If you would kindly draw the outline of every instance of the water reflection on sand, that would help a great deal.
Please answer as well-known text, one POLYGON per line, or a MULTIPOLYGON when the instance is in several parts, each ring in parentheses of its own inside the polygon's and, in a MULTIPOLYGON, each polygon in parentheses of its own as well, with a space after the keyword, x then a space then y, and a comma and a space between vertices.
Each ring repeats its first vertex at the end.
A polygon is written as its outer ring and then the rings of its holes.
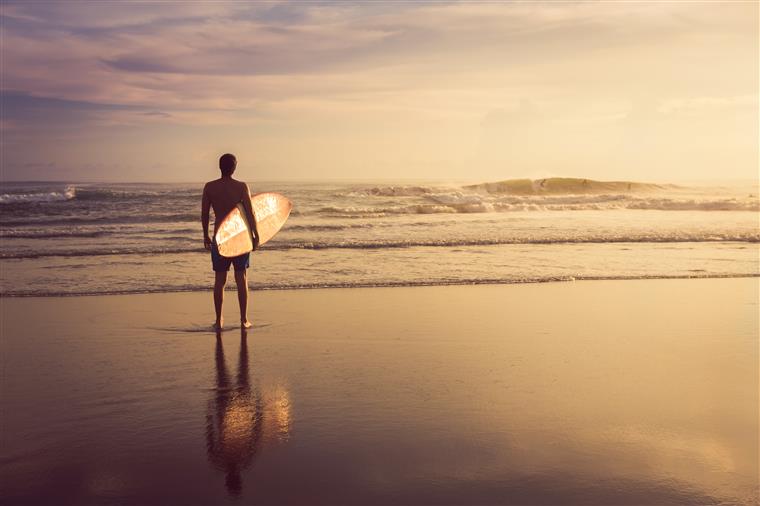
POLYGON ((242 329, 236 374, 230 375, 225 358, 221 331, 217 333, 215 354, 216 382, 212 397, 208 402, 206 418, 206 443, 208 459, 211 465, 225 474, 225 486, 230 496, 240 496, 243 488, 242 472, 251 467, 263 444, 287 440, 290 433, 291 420, 289 395, 285 389, 277 388, 264 395, 256 383, 251 384, 250 363, 246 329, 242 329))
POLYGON ((273 323, 243 335, 231 330, 219 335, 172 330, 188 316, 209 311, 209 294, 25 300, 0 299, 3 320, 0 473, 0 504, 180 504, 365 504, 672 505, 758 505, 758 280, 686 280, 545 285, 270 292, 256 294, 256 311, 273 323), (116 317, 128 313, 134 324, 116 317))

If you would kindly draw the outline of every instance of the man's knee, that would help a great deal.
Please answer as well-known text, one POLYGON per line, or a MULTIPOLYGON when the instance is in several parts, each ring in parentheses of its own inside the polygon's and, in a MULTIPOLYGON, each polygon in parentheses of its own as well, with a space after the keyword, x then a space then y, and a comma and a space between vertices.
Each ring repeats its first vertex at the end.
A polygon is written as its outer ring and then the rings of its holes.
POLYGON ((223 272, 220 271, 216 272, 215 281, 216 286, 220 287, 224 287, 226 285, 227 277, 227 272, 223 272))
POLYGON ((247 274, 246 270, 235 270, 235 277, 236 283, 240 284, 241 283, 245 283, 247 279, 247 274))

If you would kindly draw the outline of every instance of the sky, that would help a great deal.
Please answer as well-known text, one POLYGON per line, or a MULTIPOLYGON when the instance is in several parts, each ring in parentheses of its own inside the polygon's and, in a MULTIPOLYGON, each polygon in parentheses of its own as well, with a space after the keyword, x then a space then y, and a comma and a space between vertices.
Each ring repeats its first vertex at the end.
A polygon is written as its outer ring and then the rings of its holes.
POLYGON ((0 10, 1 180, 114 181, 202 181, 218 176, 218 157, 227 151, 238 155, 238 175, 246 180, 421 179, 494 181, 513 178, 563 176, 610 180, 673 181, 733 178, 742 179, 758 177, 758 2, 388 2, 13 2, 3 1, 0 10))

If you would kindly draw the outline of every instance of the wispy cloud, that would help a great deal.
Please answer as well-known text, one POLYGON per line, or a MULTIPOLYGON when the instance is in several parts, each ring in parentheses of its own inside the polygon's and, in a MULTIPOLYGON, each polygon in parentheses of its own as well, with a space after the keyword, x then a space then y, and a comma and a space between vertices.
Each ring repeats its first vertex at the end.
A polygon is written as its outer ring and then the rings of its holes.
POLYGON ((757 4, 725 4, 554 2, 499 3, 495 2, 346 3, 340 2, 139 2, 4 2, 1 7, 2 81, 5 129, 52 132, 56 125, 77 122, 84 129, 97 126, 249 126, 304 129, 326 124, 338 130, 371 131, 388 127, 418 130, 434 124, 461 139, 478 138, 484 122, 525 121, 508 112, 527 102, 542 113, 531 120, 548 124, 617 121, 638 104, 649 103, 654 114, 671 115, 708 104, 715 115, 721 106, 757 109, 757 4))

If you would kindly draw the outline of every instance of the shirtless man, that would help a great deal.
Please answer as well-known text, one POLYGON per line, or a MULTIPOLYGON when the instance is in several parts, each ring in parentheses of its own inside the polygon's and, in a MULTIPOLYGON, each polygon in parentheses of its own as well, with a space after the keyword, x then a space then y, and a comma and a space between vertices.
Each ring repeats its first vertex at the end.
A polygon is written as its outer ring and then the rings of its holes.
POLYGON ((252 225, 254 234, 254 250, 258 248, 258 233, 254 219, 249 188, 244 182, 233 179, 232 175, 235 170, 237 161, 233 154, 225 154, 219 159, 220 178, 206 183, 203 190, 201 219, 203 228, 204 240, 204 247, 211 252, 212 265, 215 272, 214 299, 216 318, 214 326, 216 330, 221 330, 223 326, 222 310, 224 290, 230 265, 234 265, 235 278, 239 302, 241 327, 248 328, 252 326, 247 317, 248 288, 246 270, 249 266, 249 253, 233 258, 222 257, 219 253, 216 244, 209 236, 209 209, 213 208, 215 218, 214 231, 214 237, 221 221, 237 204, 243 202, 248 222, 252 225))

